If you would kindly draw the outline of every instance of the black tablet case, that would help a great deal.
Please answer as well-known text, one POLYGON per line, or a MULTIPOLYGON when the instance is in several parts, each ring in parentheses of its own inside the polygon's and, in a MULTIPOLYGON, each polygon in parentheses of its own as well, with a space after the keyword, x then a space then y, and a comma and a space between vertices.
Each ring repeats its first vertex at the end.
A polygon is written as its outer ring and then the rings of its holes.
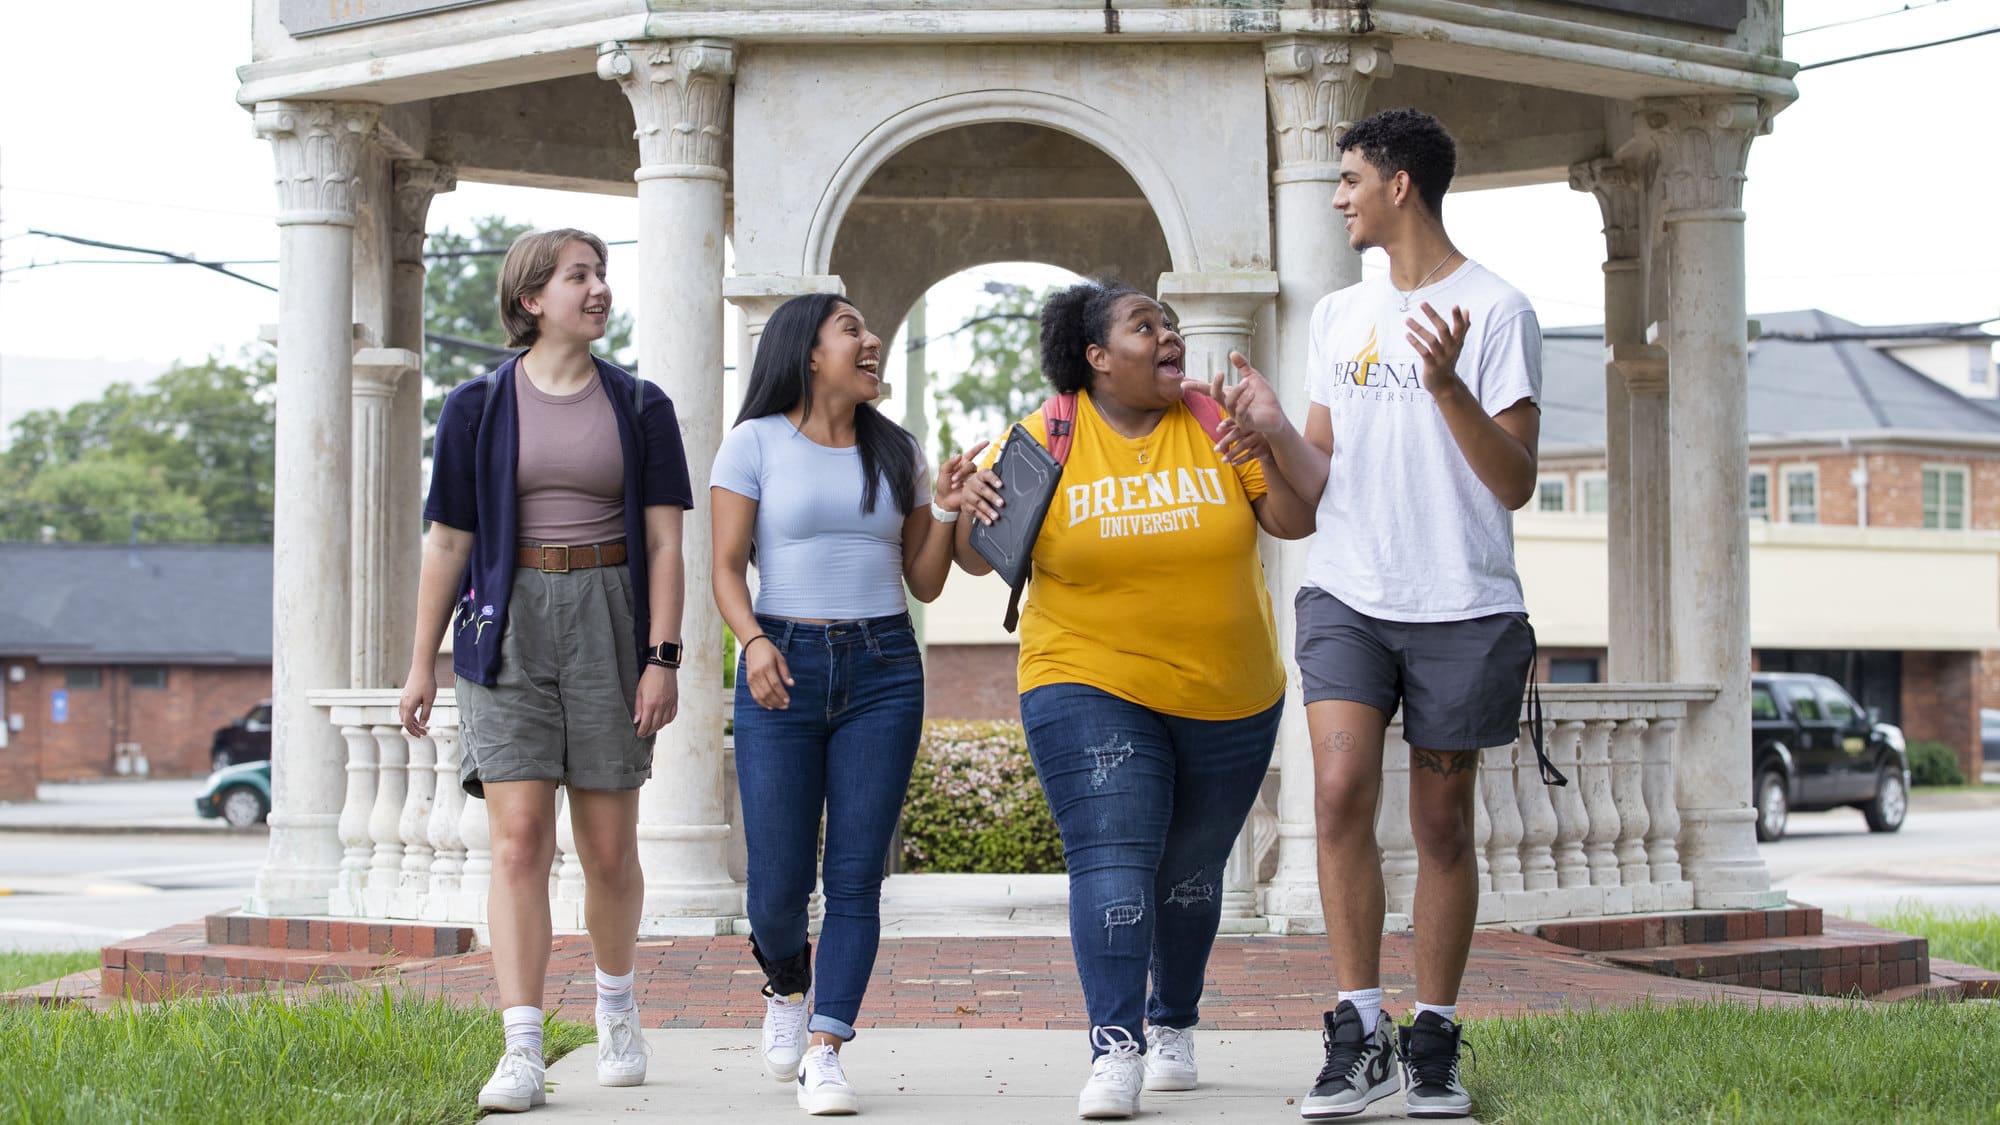
POLYGON ((1012 633, 1017 622, 1019 598, 1030 573, 1032 551, 1059 484, 1063 466, 1021 425, 1015 424, 993 468, 1002 481, 1001 494, 1007 501, 992 525, 975 524, 969 536, 972 546, 1013 589, 1005 626, 1012 633))

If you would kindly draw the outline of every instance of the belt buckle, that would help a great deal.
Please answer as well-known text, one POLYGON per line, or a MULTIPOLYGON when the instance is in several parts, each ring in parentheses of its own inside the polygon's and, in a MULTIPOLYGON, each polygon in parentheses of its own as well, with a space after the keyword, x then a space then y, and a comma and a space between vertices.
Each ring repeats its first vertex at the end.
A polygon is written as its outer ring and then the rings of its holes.
POLYGON ((547 573, 565 573, 571 569, 570 560, 570 547, 566 545, 545 545, 541 545, 542 563, 539 568, 547 573), (561 551, 561 566, 555 566, 550 564, 551 552, 561 551))

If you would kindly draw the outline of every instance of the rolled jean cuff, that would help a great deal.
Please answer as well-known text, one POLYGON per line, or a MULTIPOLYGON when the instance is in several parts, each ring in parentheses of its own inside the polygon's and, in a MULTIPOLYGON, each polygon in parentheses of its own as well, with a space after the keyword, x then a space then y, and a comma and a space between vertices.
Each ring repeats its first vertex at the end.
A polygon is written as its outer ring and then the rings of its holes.
POLYGON ((853 1039, 857 1033, 850 1024, 831 1017, 815 1013, 810 1018, 808 1025, 808 1032, 830 1034, 844 1042, 853 1039))

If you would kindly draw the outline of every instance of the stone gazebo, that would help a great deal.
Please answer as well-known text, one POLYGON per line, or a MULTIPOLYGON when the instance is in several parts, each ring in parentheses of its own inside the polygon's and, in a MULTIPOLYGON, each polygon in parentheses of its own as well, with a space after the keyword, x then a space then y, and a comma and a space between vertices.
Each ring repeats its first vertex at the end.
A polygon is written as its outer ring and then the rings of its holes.
MULTIPOLYGON (((488 864, 483 805, 459 794, 453 706, 441 697, 433 739, 407 739, 394 724, 395 687, 411 627, 419 533, 423 236, 428 200, 463 179, 639 197, 638 365, 678 403, 698 498, 724 427, 724 300, 743 311, 746 358, 773 308, 795 292, 842 288, 880 325, 895 325, 930 283, 978 263, 1031 258, 1086 272, 1114 270, 1176 306, 1196 369, 1219 369, 1230 347, 1248 350, 1302 415, 1306 319, 1315 300, 1361 275, 1332 210, 1339 132, 1373 107, 1413 104, 1439 115, 1459 138, 1461 189, 1565 180, 1599 199, 1604 217, 1613 684, 1548 690, 1551 751, 1576 784, 1545 790, 1520 746, 1484 752, 1478 825, 1485 922, 1777 903, 1753 840, 1749 769, 1746 483, 1746 328, 1741 190, 1749 144, 1794 95, 1775 0, 1520 0, 1506 8, 1460 1, 1064 4, 944 0, 910 11, 847 0, 822 6, 622 0, 376 0, 348 5, 256 0, 253 56, 238 95, 277 158, 281 237, 274 776, 271 848, 248 908, 256 912, 481 921, 488 864)), ((741 869, 724 752, 721 680, 706 511, 687 521, 687 652, 682 715, 661 737, 640 820, 649 930, 718 932, 742 913, 741 869)), ((1275 804, 1247 828, 1225 886, 1232 929, 1316 927, 1310 752, 1297 706, 1282 733, 1275 804)), ((1381 816, 1390 910, 1408 910, 1415 856, 1394 752, 1381 816)), ((1266 556, 1287 652, 1303 546, 1272 544, 1266 556)), ((553 890, 559 925, 578 925, 582 879, 566 836, 553 890)))

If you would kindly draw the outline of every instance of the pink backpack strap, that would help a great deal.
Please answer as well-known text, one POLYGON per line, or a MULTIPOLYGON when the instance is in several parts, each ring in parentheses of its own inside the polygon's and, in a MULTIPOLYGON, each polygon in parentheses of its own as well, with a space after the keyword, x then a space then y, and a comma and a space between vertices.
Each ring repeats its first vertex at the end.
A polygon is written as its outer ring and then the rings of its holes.
POLYGON ((1072 444, 1078 397, 1075 393, 1052 395, 1043 404, 1041 410, 1045 423, 1048 451, 1058 464, 1065 464, 1072 444))
POLYGON ((1220 428, 1225 416, 1219 403, 1212 397, 1207 394, 1188 390, 1183 396, 1183 402, 1196 419, 1211 442, 1218 440, 1220 428))

